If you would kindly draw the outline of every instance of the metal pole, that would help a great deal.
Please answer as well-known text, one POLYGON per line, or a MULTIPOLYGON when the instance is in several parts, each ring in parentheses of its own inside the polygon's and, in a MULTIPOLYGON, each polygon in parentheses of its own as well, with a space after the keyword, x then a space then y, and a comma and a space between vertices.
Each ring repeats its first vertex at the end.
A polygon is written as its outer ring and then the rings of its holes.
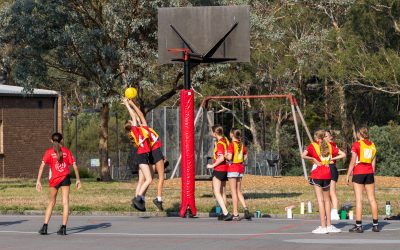
POLYGON ((118 113, 115 113, 116 121, 116 136, 117 152, 117 161, 118 177, 116 178, 120 178, 120 157, 119 146, 118 129, 119 126, 118 121, 118 113))
MULTIPOLYGON (((291 103, 291 107, 294 123, 295 124, 296 136, 297 138, 300 155, 300 158, 303 151, 302 149, 300 136, 297 119, 296 117, 295 108, 293 103, 291 103)), ((307 180, 308 178, 305 162, 303 158, 301 158, 302 165, 305 179, 307 180)))
POLYGON ((310 141, 311 142, 313 141, 312 137, 307 125, 300 109, 298 105, 295 105, 297 111, 299 115, 303 125, 305 129, 307 134, 310 141))
POLYGON ((75 114, 75 147, 76 145, 75 152, 75 160, 78 164, 78 123, 77 118, 78 114, 75 114))

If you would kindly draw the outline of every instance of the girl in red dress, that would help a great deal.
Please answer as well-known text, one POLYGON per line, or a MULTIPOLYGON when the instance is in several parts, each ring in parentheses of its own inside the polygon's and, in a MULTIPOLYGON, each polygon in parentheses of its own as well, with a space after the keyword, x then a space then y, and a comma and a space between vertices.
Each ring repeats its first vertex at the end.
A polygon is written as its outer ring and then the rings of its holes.
POLYGON ((53 147, 47 150, 44 155, 40 166, 36 184, 36 191, 41 192, 42 190, 41 179, 45 165, 50 165, 49 177, 50 193, 49 202, 45 214, 44 223, 42 227, 39 231, 39 234, 46 235, 53 208, 56 203, 56 198, 59 190, 61 187, 62 195, 63 209, 62 224, 57 233, 59 235, 66 235, 66 226, 68 221, 69 211, 69 196, 71 180, 70 179, 70 166, 73 166, 76 177, 76 186, 79 190, 81 186, 78 168, 76 164, 73 156, 69 149, 61 145, 63 138, 61 133, 55 133, 51 135, 51 140, 53 147))

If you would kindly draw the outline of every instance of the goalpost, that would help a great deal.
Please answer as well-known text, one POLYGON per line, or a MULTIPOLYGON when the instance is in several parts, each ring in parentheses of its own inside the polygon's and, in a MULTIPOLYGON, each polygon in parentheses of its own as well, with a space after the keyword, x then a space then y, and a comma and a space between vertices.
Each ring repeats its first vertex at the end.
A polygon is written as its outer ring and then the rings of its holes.
MULTIPOLYGON (((300 135, 299 122, 296 115, 298 115, 303 126, 311 143, 313 141, 312 137, 296 99, 292 94, 282 94, 280 95, 259 95, 237 96, 209 96, 204 98, 200 107, 197 113, 194 121, 195 125, 199 122, 201 117, 203 121, 201 127, 200 138, 199 143, 203 144, 203 139, 205 135, 205 121, 207 118, 207 110, 209 101, 214 100, 225 100, 232 99, 230 100, 241 99, 285 99, 289 100, 296 133, 297 142, 299 151, 299 155, 301 155, 303 151, 301 139, 300 135)), ((182 155, 180 155, 171 175, 170 179, 174 178, 181 163, 182 155)), ((307 179, 308 177, 305 161, 301 157, 301 161, 303 170, 304 178, 307 179)), ((198 163, 200 156, 200 149, 196 153, 196 160, 198 163)), ((203 147, 200 145, 199 149, 203 147)))

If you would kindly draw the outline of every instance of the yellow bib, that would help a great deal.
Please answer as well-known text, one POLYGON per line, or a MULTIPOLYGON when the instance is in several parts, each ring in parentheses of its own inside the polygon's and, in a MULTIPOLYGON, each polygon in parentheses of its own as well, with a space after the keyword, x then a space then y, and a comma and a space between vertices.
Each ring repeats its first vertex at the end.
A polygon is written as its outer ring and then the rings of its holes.
POLYGON ((147 135, 150 139, 151 136, 150 145, 151 147, 158 141, 159 137, 159 136, 152 128, 148 127, 148 132, 145 128, 141 128, 143 133, 147 135), (149 132, 150 130, 150 134, 149 132))
POLYGON ((227 149, 227 144, 221 141, 219 141, 215 144, 214 151, 214 160, 218 159, 217 158, 216 153, 218 148, 218 144, 222 144, 224 148, 225 153, 227 149))
POLYGON ((321 151, 320 145, 317 143, 313 142, 312 144, 315 150, 321 161, 321 164, 325 165, 329 165, 330 162, 332 157, 332 147, 330 143, 328 143, 329 151, 330 152, 328 157, 324 157, 322 156, 320 151, 321 151))
POLYGON ((360 157, 359 162, 364 163, 372 163, 376 153, 376 148, 374 143, 370 144, 372 145, 368 145, 363 141, 361 140, 359 141, 360 145, 360 157))
POLYGON ((232 161, 232 163, 243 163, 243 156, 244 146, 243 143, 239 152, 239 147, 238 143, 236 143, 232 142, 234 147, 234 153, 232 161))

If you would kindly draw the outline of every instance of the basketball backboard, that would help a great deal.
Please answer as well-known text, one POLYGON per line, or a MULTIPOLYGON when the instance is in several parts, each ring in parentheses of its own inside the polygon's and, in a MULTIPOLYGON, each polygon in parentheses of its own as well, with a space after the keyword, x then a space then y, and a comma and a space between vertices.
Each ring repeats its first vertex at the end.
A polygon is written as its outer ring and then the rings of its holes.
POLYGON ((174 60, 182 55, 170 53, 167 49, 180 48, 188 48, 192 54, 201 55, 205 62, 214 62, 227 61, 246 62, 250 62, 250 27, 249 6, 215 6, 211 7, 185 7, 159 8, 158 13, 158 60, 160 64, 167 64, 176 62, 174 60))

